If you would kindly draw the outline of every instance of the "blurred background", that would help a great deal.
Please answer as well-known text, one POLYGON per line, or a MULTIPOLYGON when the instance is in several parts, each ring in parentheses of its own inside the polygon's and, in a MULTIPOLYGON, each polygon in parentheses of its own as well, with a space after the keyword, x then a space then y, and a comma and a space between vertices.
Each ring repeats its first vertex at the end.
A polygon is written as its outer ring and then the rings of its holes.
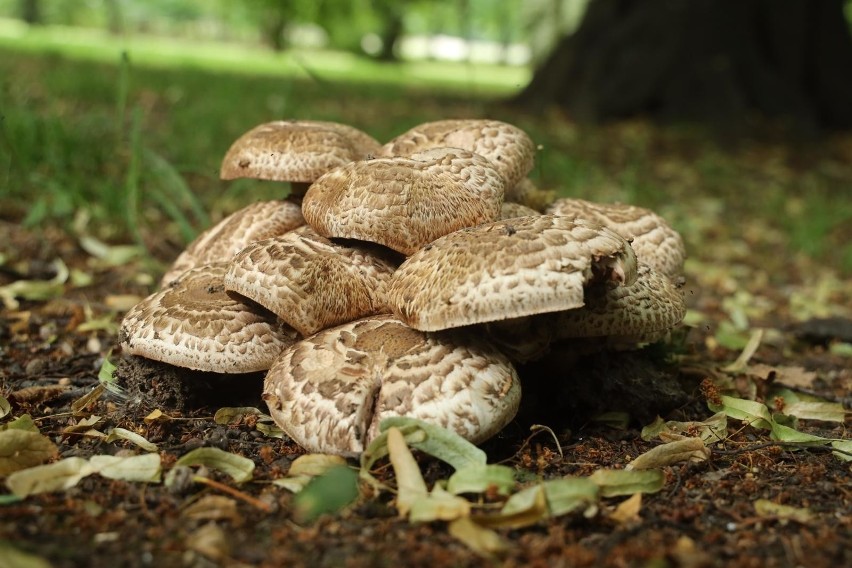
POLYGON ((601 201, 624 201, 656 209, 685 235, 691 256, 688 272, 699 284, 720 288, 746 317, 765 317, 780 304, 802 317, 846 300, 852 263, 852 41, 849 36, 852 2, 841 0, 690 0, 524 0, 0 0, 0 220, 40 231, 59 229, 70 235, 88 235, 107 243, 131 243, 155 260, 167 262, 200 230, 250 201, 283 196, 285 185, 245 180, 225 183, 218 179, 219 162, 233 140, 257 124, 275 119, 306 118, 347 122, 384 141, 421 122, 446 118, 487 117, 508 121, 525 129, 540 146, 532 179, 541 189, 601 201), (753 301, 770 288, 780 290, 770 303, 753 301))

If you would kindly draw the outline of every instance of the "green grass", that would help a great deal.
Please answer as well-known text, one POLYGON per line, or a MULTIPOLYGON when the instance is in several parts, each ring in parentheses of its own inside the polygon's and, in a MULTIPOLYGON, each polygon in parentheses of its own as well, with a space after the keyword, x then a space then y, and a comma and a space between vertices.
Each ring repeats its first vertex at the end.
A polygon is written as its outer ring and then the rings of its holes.
POLYGON ((175 41, 122 40, 71 30, 37 30, 18 37, 0 26, 0 217, 36 225, 49 222, 69 225, 81 211, 91 217, 88 230, 115 242, 141 241, 151 246, 164 238, 178 246, 214 219, 250 201, 281 196, 287 190, 279 184, 243 180, 227 183, 218 180, 219 161, 233 140, 258 123, 281 118, 311 118, 349 122, 383 141, 420 122, 451 117, 490 117, 510 121, 527 130, 541 147, 532 179, 563 194, 604 201, 625 201, 656 208, 686 235, 691 251, 740 238, 765 261, 783 266, 782 251, 791 248, 843 273, 852 274, 852 203, 847 141, 803 145, 751 142, 718 144, 709 133, 689 128, 661 128, 639 121, 597 128, 579 127, 556 111, 544 109, 523 111, 500 104, 499 98, 523 82, 515 70, 435 64, 385 65, 343 54, 277 55, 236 46, 192 45, 175 41), (294 61, 303 56, 312 73, 294 61))

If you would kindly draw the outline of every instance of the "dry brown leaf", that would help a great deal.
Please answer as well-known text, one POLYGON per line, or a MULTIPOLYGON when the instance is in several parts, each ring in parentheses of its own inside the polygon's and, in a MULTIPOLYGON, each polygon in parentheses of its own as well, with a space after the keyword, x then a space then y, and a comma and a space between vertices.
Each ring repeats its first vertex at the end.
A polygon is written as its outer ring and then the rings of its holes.
POLYGON ((624 524, 641 521, 640 513, 642 502, 642 493, 636 493, 619 504, 608 517, 619 524, 624 524))
POLYGON ((228 559, 231 547, 225 531, 214 523, 211 522, 202 526, 187 537, 186 542, 187 547, 213 561, 224 561, 228 559))
POLYGON ((70 388, 64 385, 49 385, 47 386, 37 386, 27 387, 14 391, 8 397, 18 403, 26 403, 37 404, 55 398, 70 388))
POLYGON ((628 464, 626 469, 655 469, 685 461, 703 461, 709 458, 710 450, 701 438, 685 438, 660 445, 642 454, 628 464))
POLYGON ((243 521, 237 510, 237 503, 235 499, 229 497, 218 495, 207 495, 184 508, 181 514, 188 519, 199 520, 219 521, 223 520, 230 521, 236 525, 241 525, 243 521))

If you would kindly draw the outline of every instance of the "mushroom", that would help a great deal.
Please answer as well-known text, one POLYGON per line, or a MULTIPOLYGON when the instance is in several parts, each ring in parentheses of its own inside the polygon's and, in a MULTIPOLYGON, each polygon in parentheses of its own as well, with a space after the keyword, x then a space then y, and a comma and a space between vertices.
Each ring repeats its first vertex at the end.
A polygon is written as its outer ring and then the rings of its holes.
POLYGON ((506 189, 505 194, 506 201, 519 203, 539 213, 545 211, 548 205, 554 201, 555 197, 555 191, 539 189, 529 178, 524 178, 514 186, 506 189))
POLYGON ((269 180, 291 182, 292 194, 299 197, 305 193, 309 184, 331 169, 356 160, 362 160, 379 152, 381 144, 363 131, 350 126, 333 122, 309 120, 289 120, 268 122, 257 126, 238 138, 227 151, 222 163, 220 177, 226 180, 245 177, 269 180))
POLYGON ((313 183, 304 198, 302 206, 305 220, 322 236, 364 240, 384 245, 408 256, 436 238, 459 229, 498 219, 503 198, 504 184, 500 176, 488 160, 469 151, 452 148, 434 148, 405 157, 377 158, 370 160, 353 162, 332 170, 313 183))
POLYGON ((526 133, 518 127, 501 121, 484 119, 458 119, 429 122, 414 127, 385 144, 380 151, 382 156, 408 156, 428 149, 440 147, 451 147, 464 149, 482 156, 491 162, 503 178, 507 189, 515 187, 532 169, 534 164, 535 145, 526 133))
POLYGON ((410 416, 450 429, 475 443, 483 441, 500 430, 515 416, 520 400, 520 385, 515 369, 505 356, 487 344, 470 339, 461 339, 450 334, 433 334, 416 331, 390 316, 374 316, 322 331, 285 349, 266 377, 263 396, 276 423, 294 440, 309 451, 350 455, 360 453, 377 433, 380 422, 389 416, 410 416))
POLYGON ((647 265, 639 264, 636 281, 632 285, 613 288, 589 288, 586 292, 584 305, 578 309, 559 312, 555 326, 557 339, 582 338, 606 338, 609 347, 634 348, 638 345, 660 340, 682 321, 686 311, 682 290, 669 278, 647 265))
POLYGON ((432 331, 576 308, 583 305, 584 287, 596 281, 616 285, 629 285, 636 279, 636 258, 628 243, 614 232, 595 223, 551 215, 537 215, 489 223, 455 232, 437 239, 404 261, 391 279, 388 295, 394 314, 416 330, 432 331))
POLYGON ((142 300, 126 314, 121 324, 120 337, 123 350, 128 353, 190 369, 223 373, 247 373, 268 369, 284 347, 293 343, 296 338, 295 332, 279 324, 271 313, 255 305, 236 301, 225 294, 223 280, 227 266, 224 262, 197 267, 183 273, 168 287, 142 300))
POLYGON ((200 234, 177 258, 161 280, 162 288, 188 269, 201 265, 229 259, 252 242, 285 233, 305 224, 300 205, 285 200, 257 202, 249 205, 225 218, 217 224, 200 234))
POLYGON ((676 277, 682 273, 685 254, 684 244, 680 234, 670 227, 664 219, 650 210, 636 206, 623 204, 605 204, 570 198, 556 199, 547 209, 545 213, 573 217, 579 217, 600 223, 608 227, 630 241, 639 261, 670 277, 676 277))
POLYGON ((504 202, 501 207, 501 210, 499 220, 505 220, 520 217, 541 215, 539 212, 529 207, 519 203, 509 202, 504 202))
POLYGON ((387 250, 366 244, 345 246, 322 237, 309 227, 305 226, 283 235, 253 243, 240 252, 231 263, 224 280, 226 290, 248 298, 267 308, 304 336, 310 335, 323 329, 368 315, 389 311, 385 295, 386 284, 398 263, 387 250))

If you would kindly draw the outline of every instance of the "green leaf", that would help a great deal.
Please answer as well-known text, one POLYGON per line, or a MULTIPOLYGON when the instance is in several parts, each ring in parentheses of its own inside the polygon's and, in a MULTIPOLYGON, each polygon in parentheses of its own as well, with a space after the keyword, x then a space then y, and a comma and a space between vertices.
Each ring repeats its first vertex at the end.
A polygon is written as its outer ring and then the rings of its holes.
POLYGON ((137 433, 119 427, 115 427, 109 431, 105 441, 109 443, 119 439, 126 440, 134 444, 147 452, 156 452, 158 449, 156 445, 137 433))
POLYGON ((837 450, 841 450, 832 452, 834 456, 843 461, 848 462, 852 461, 852 440, 836 440, 831 442, 831 446, 837 450))
POLYGON ((0 431, 0 477, 16 471, 39 465, 56 456, 58 449, 51 440, 39 433, 27 430, 13 428, 0 431))
POLYGON ((487 457, 484 451, 454 432, 416 419, 404 417, 392 417, 381 421, 380 430, 384 432, 391 427, 397 427, 405 434, 405 427, 413 427, 426 434, 425 438, 418 436, 411 436, 406 434, 406 441, 411 447, 422 451, 447 463, 457 470, 472 464, 486 464, 487 457))
POLYGON ((24 414, 5 424, 0 426, 0 431, 7 430, 21 430, 39 433, 39 429, 35 424, 30 414, 24 414))
POLYGON ((473 464, 464 467, 456 471, 448 480, 447 489, 451 494, 474 493, 483 493, 491 487, 495 487, 499 495, 509 495, 515 486, 514 469, 501 465, 492 465, 473 464))
POLYGON ((8 400, 4 397, 0 395, 0 418, 3 418, 8 415, 11 411, 11 406, 8 400))
POLYGON ((202 447, 191 451, 184 455, 175 462, 175 466, 190 466, 201 465, 221 471, 229 475, 238 483, 246 482, 252 479, 255 464, 252 460, 217 448, 209 447, 202 447))
POLYGON ((821 437, 800 432, 785 425, 774 423, 771 429, 771 438, 779 441, 802 444, 825 445, 829 443, 828 439, 821 437))
POLYGON ((322 475, 315 478, 300 492, 294 498, 294 516, 298 523, 311 523, 321 515, 334 513, 354 502, 358 496, 358 473, 353 469, 347 466, 335 466, 322 475))
POLYGON ((340 456, 323 454, 309 454, 300 456, 293 461, 285 477, 273 480, 272 484, 286 489, 294 493, 297 493, 303 490, 313 478, 324 474, 332 468, 346 465, 346 460, 340 456))
POLYGON ((599 487, 601 496, 608 497, 622 495, 632 495, 638 493, 655 493, 661 490, 665 483, 665 477, 661 470, 622 470, 602 469, 595 472, 588 478, 599 487))
POLYGON ((94 455, 89 460, 90 464, 102 477, 132 482, 139 482, 158 483, 161 478, 161 461, 159 455, 155 453, 149 453, 140 455, 123 457, 108 455, 94 455))
POLYGON ((144 256, 145 250, 143 247, 135 245, 109 245, 90 235, 84 235, 79 238, 80 247, 92 256, 98 259, 103 264, 110 267, 123 266, 138 258, 144 256))
POLYGON ((111 362, 109 358, 109 354, 107 354, 102 363, 98 373, 98 382, 105 385, 110 385, 116 382, 115 373, 117 369, 116 365, 111 362))
POLYGON ((664 421, 658 416, 654 422, 644 427, 641 434, 642 440, 649 441, 664 434, 685 434, 697 432, 702 440, 708 444, 724 440, 727 436, 727 415, 723 412, 718 412, 703 422, 691 421, 684 422, 676 421, 664 421))
POLYGON ((50 562, 38 556, 19 549, 9 542, 4 540, 0 540, 0 559, 2 559, 2 565, 6 568, 51 568, 50 562))
POLYGON ((599 494, 599 487, 587 477, 567 477, 559 479, 544 481, 543 485, 550 515, 559 516, 596 502, 599 494))
POLYGON ((40 493, 58 491, 73 487, 83 478, 96 472, 86 459, 76 457, 72 457, 50 464, 38 466, 18 471, 8 476, 6 480, 6 485, 16 496, 23 497, 40 493))
POLYGON ((800 419, 808 419, 825 421, 842 423, 845 421, 846 411, 841 403, 824 402, 797 401, 784 407, 783 414, 787 415, 794 416, 800 419))
POLYGON ((724 395, 720 397, 721 399, 721 405, 717 405, 710 403, 707 404, 714 412, 724 412, 728 417, 748 422, 755 427, 765 429, 771 429, 773 421, 769 409, 763 404, 755 401, 740 399, 724 395))

